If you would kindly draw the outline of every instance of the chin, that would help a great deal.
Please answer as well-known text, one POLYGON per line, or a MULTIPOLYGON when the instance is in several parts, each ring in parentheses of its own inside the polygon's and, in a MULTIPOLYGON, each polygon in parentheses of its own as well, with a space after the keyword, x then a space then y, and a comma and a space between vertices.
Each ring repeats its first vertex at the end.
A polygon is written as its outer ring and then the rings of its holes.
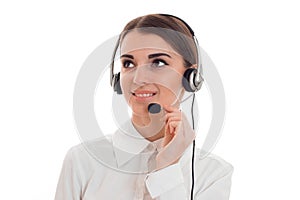
POLYGON ((148 105, 142 104, 143 105, 139 104, 135 104, 130 106, 131 108, 132 114, 134 115, 143 116, 148 115, 148 105))

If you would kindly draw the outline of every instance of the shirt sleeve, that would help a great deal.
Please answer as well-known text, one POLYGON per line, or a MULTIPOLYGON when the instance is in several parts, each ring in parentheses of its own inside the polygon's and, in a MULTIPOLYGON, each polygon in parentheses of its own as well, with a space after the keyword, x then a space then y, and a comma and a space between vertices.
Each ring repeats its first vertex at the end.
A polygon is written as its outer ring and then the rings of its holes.
POLYGON ((167 167, 153 172, 146 175, 145 179, 145 183, 149 193, 150 194, 152 198, 157 198, 159 195, 160 199, 160 200, 179 199, 185 200, 187 199, 187 195, 186 190, 184 184, 184 180, 180 164, 176 163, 167 167))
MULTIPOLYGON (((187 191, 184 181, 182 170, 180 164, 176 163, 165 168, 153 172, 146 175, 145 179, 145 183, 149 193, 153 199, 166 200, 175 199, 182 200, 186 200, 190 199, 190 191, 187 191)), ((205 187, 199 186, 203 184, 196 184, 200 182, 203 177, 197 177, 195 181, 194 196, 194 200, 209 200, 213 199, 222 200, 228 200, 230 192, 231 184, 231 177, 233 172, 233 168, 230 164, 220 170, 216 170, 219 172, 209 178, 209 181, 205 183, 205 187)))
POLYGON ((55 200, 80 200, 81 193, 80 180, 78 172, 76 170, 76 166, 74 166, 73 157, 73 148, 71 148, 67 153, 64 160, 61 172, 57 186, 56 191, 55 200))

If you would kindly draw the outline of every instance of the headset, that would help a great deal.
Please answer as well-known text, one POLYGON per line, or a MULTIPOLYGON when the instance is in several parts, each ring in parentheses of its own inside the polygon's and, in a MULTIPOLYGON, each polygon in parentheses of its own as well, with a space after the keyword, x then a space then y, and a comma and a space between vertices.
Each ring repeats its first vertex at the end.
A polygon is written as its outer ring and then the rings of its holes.
MULTIPOLYGON (((184 21, 178 17, 172 15, 166 14, 159 14, 159 15, 168 17, 172 17, 181 21, 187 27, 191 34, 192 34, 197 51, 197 55, 198 61, 197 69, 193 68, 188 68, 185 72, 183 76, 182 83, 186 91, 191 92, 196 92, 196 91, 200 90, 204 80, 203 77, 202 62, 200 50, 196 36, 195 37, 194 32, 188 24, 184 21)), ((111 67, 110 79, 110 83, 114 90, 118 94, 122 94, 122 92, 120 84, 120 72, 119 72, 115 74, 114 71, 114 63, 115 55, 119 46, 120 40, 121 39, 119 39, 114 50, 111 62, 110 69, 111 67)))
MULTIPOLYGON (((194 129, 194 121, 193 108, 195 96, 195 92, 199 91, 204 81, 203 76, 202 61, 200 49, 197 38, 196 37, 193 30, 192 29, 185 21, 178 17, 173 15, 167 14, 159 14, 159 15, 176 19, 182 22, 186 27, 189 31, 193 37, 194 42, 197 50, 197 69, 193 68, 189 68, 184 72, 182 80, 182 84, 184 88, 187 92, 192 92, 193 94, 192 105, 191 110, 193 131, 194 129)), ((112 59, 110 67, 111 68, 110 79, 110 83, 114 90, 117 94, 122 94, 122 92, 120 82, 120 72, 119 72, 115 74, 114 71, 114 61, 116 53, 120 43, 120 37, 119 40, 118 40, 112 56, 112 59)), ((195 140, 193 140, 193 144, 192 165, 192 179, 191 196, 191 200, 193 200, 194 178, 194 158, 195 144, 195 140)))

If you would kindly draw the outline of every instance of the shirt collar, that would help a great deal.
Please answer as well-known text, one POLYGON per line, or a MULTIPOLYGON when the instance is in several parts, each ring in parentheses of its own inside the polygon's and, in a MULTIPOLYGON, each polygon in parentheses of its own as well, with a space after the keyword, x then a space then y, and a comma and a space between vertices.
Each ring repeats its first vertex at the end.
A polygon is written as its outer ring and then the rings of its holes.
POLYGON ((163 138, 161 138, 155 141, 151 142, 143 137, 135 128, 133 125, 131 120, 128 120, 116 131, 112 137, 112 141, 117 163, 119 167, 123 165, 140 153, 146 148, 148 148, 148 152, 154 151, 157 150, 158 152, 162 150, 161 141, 162 143, 163 138))

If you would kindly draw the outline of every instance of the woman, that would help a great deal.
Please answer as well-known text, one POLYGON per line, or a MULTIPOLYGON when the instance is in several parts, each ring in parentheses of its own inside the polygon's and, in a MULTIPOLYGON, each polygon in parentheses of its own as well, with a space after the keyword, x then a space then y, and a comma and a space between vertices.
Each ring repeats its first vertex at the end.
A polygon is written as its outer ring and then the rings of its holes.
POLYGON ((95 140, 72 148, 66 156, 56 192, 55 200, 68 199, 168 199, 214 199, 223 200, 228 199, 231 185, 232 166, 218 157, 211 155, 201 159, 199 149, 194 157, 195 133, 183 111, 180 110, 180 104, 185 93, 199 91, 202 82, 199 70, 201 66, 199 53, 192 29, 183 21, 175 16, 159 14, 153 14, 140 17, 133 20, 127 24, 121 34, 115 52, 120 49, 121 72, 114 75, 112 63, 112 84, 116 92, 123 95, 132 112, 131 118, 116 131, 112 137, 107 140, 95 140))

